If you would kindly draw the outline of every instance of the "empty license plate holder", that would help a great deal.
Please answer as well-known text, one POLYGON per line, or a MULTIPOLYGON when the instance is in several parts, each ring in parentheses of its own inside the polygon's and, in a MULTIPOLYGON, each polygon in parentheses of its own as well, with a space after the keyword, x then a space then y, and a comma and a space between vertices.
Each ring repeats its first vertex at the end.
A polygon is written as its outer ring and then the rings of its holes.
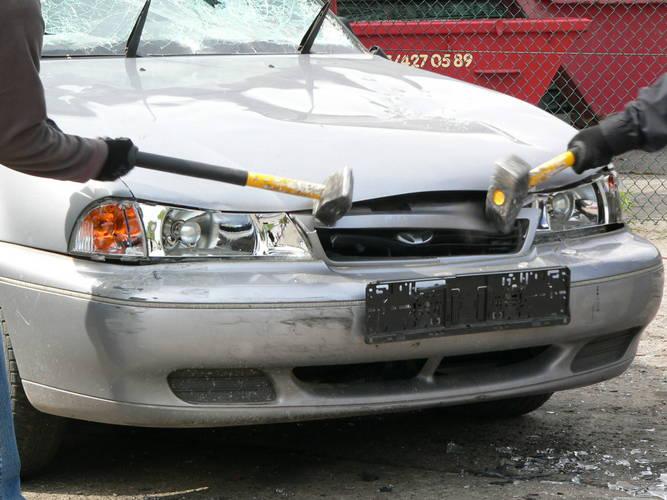
POLYGON ((569 302, 570 286, 570 272, 568 268, 558 268, 515 272, 480 274, 428 279, 377 282, 368 284, 366 288, 366 343, 383 343, 480 331, 515 329, 567 324, 570 320, 569 302))

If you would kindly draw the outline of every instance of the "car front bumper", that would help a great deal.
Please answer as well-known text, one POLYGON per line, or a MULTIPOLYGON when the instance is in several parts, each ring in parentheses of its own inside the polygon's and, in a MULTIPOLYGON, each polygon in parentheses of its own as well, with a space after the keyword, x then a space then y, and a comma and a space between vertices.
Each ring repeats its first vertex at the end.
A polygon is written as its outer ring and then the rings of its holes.
POLYGON ((596 383, 622 373, 633 359, 642 329, 655 317, 663 291, 662 258, 653 245, 627 231, 621 230, 602 235, 534 246, 520 255, 489 259, 414 262, 389 265, 334 267, 319 261, 291 262, 235 262, 215 261, 129 266, 91 261, 0 243, 0 303, 8 326, 27 395, 36 408, 56 415, 117 424, 183 427, 229 425, 320 418, 462 403, 549 392, 596 383), (462 334, 377 345, 364 343, 365 286, 370 281, 537 269, 564 266, 571 268, 571 321, 568 325, 462 334), (175 396, 167 377, 179 369, 261 369, 273 387, 276 397, 272 401, 190 404, 175 396), (294 367, 360 364, 422 359, 418 375, 410 379, 332 384, 307 382, 295 376, 294 367), (438 375, 449 362, 480 353, 526 349, 541 346, 537 355, 507 366, 438 375), (582 347, 600 345, 600 350, 581 362, 582 347), (622 346, 614 344, 615 337, 628 339, 622 346))

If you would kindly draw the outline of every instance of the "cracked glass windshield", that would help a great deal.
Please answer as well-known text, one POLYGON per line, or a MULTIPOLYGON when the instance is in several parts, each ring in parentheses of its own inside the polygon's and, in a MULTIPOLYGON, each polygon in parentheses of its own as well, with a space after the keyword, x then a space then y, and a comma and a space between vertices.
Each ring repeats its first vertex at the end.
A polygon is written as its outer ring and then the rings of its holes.
MULTIPOLYGON (((138 56, 165 55, 219 54, 260 54, 295 53, 303 35, 323 4, 318 0, 152 0, 138 50, 138 56)), ((42 10, 45 23, 44 56, 124 55, 126 42, 144 3, 140 0, 42 0, 42 10)), ((325 21, 313 47, 313 53, 347 53, 360 51, 357 43, 331 13, 325 21)))

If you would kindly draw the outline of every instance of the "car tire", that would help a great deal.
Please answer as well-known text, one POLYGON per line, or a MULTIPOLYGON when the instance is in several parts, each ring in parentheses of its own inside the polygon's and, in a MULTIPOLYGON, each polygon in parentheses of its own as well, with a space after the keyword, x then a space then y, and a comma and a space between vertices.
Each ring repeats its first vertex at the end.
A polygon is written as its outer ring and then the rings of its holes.
POLYGON ((21 463, 21 477, 27 478, 39 472, 52 460, 60 445, 65 429, 66 423, 65 419, 40 412, 31 405, 24 391, 4 317, 0 313, 0 325, 3 353, 8 374, 15 430, 21 463))
POLYGON ((543 394, 496 400, 445 408, 444 411, 454 416, 461 416, 485 419, 501 419, 518 417, 529 413, 539 408, 547 402, 554 393, 543 394))

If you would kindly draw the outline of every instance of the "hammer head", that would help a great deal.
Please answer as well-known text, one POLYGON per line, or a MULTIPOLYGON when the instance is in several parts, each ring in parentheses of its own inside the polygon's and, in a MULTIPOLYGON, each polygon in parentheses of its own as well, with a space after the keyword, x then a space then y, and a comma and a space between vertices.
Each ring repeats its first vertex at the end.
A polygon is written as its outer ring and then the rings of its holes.
POLYGON ((487 219, 491 221, 498 230, 504 233, 509 232, 513 227, 519 212, 526 202, 528 198, 530 165, 517 156, 510 156, 496 163, 496 168, 491 185, 487 193, 485 209, 487 219))
POLYGON ((326 179, 320 198, 317 200, 313 209, 313 215, 321 222, 326 225, 333 225, 350 210, 352 205, 353 185, 353 174, 350 168, 346 167, 341 170, 333 174, 326 179))

